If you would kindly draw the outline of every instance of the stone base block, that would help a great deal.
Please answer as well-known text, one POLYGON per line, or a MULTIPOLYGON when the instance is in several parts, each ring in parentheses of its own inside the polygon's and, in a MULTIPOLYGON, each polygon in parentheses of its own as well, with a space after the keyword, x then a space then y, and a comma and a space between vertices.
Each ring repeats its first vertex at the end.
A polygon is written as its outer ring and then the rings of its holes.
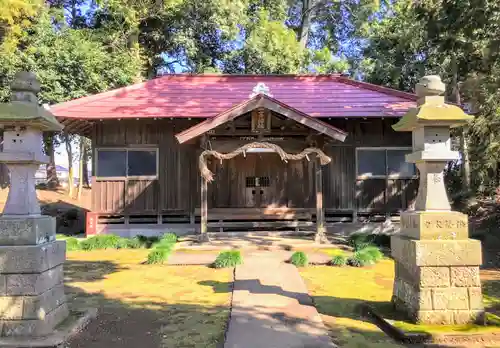
POLYGON ((68 313, 64 291, 64 283, 63 264, 65 260, 65 242, 55 241, 38 245, 0 246, 0 299, 0 336, 37 336, 49 334, 53 331, 55 326, 65 319, 68 313))
POLYGON ((63 321, 69 314, 68 308, 66 303, 64 303, 47 314, 43 319, 23 320, 0 320, 1 336, 41 336, 49 334, 53 332, 55 327, 63 321))
POLYGON ((417 322, 431 324, 445 323, 450 324, 458 324, 471 322, 484 311, 480 284, 478 267, 460 267, 456 266, 446 267, 420 267, 416 266, 413 272, 408 271, 404 265, 396 260, 396 274, 394 283, 392 300, 397 310, 405 312, 417 322))
POLYGON ((5 216, 0 217, 0 245, 36 245, 54 241, 56 240, 56 219, 49 216, 35 216, 31 217, 21 216, 5 216))
POLYGON ((89 322, 97 316, 97 311, 94 307, 83 311, 70 311, 68 317, 50 333, 42 336, 8 336, 0 337, 0 348, 47 348, 51 347, 58 348, 67 346, 67 342, 73 337, 81 332, 87 326, 89 322))
POLYGON ((395 235, 391 237, 391 254, 394 259, 404 264, 410 269, 415 266, 479 266, 482 262, 481 241, 469 239, 465 240, 416 240, 400 235, 395 235))
POLYGON ((401 234, 410 238, 424 240, 464 240, 468 239, 468 219, 467 215, 457 212, 450 211, 445 212, 409 211, 401 213, 401 234))
POLYGON ((40 273, 53 268, 64 263, 66 255, 66 245, 65 241, 55 241, 46 244, 38 245, 12 246, 0 246, 0 262, 1 266, 0 270, 0 274, 25 273, 40 273))
POLYGON ((64 277, 63 272, 63 265, 58 266, 41 273, 3 274, 5 275, 0 275, 4 280, 3 286, 0 290, 0 294, 8 296, 36 296, 41 294, 63 282, 64 277))
POLYGON ((444 325, 465 324, 479 322, 483 320, 484 315, 484 311, 464 310, 423 310, 415 313, 414 321, 420 324, 435 325, 444 325))
POLYGON ((395 267, 395 275, 396 279, 401 279, 417 287, 423 288, 436 287, 444 288, 449 287, 465 288, 472 287, 481 287, 480 283, 479 266, 454 266, 450 267, 440 266, 431 266, 427 267, 421 266, 411 266, 400 262, 396 262, 395 267))
POLYGON ((43 320, 47 315, 49 313, 66 302, 66 299, 64 291, 64 285, 61 283, 41 294, 36 296, 4 296, 0 297, 0 319, 9 320, 15 319, 24 320, 38 319, 43 320))

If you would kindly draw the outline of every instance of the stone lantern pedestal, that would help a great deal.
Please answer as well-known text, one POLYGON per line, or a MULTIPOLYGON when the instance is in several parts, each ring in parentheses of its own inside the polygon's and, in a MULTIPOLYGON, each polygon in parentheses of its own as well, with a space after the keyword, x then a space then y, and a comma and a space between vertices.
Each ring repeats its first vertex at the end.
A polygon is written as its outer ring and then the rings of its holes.
POLYGON ((65 241, 56 241, 55 236, 56 230, 55 218, 41 215, 35 189, 35 173, 41 164, 49 162, 43 151, 42 131, 57 131, 63 128, 50 112, 39 106, 36 95, 40 87, 34 76, 29 73, 18 73, 12 85, 12 102, 0 105, 0 125, 4 131, 3 152, 0 152, 0 162, 6 163, 10 173, 10 190, 3 214, 0 218, 0 316, 1 336, 16 336, 20 337, 41 336, 52 333, 55 327, 68 316, 63 280, 63 264, 65 260, 65 241))
POLYGON ((479 241, 468 239, 468 216, 451 210, 444 183, 443 173, 448 161, 458 159, 458 152, 451 151, 450 134, 450 127, 463 124, 472 117, 467 115, 457 106, 445 104, 443 95, 445 87, 437 75, 422 78, 416 89, 418 97, 417 108, 410 110, 393 128, 397 131, 413 131, 413 153, 407 155, 406 160, 417 165, 420 176, 420 184, 415 204, 415 210, 401 213, 401 233, 391 238, 392 255, 395 260, 395 278, 392 300, 396 307, 405 311, 417 322, 428 324, 461 324, 475 321, 483 316, 483 307, 478 265, 482 264, 481 245, 479 241))

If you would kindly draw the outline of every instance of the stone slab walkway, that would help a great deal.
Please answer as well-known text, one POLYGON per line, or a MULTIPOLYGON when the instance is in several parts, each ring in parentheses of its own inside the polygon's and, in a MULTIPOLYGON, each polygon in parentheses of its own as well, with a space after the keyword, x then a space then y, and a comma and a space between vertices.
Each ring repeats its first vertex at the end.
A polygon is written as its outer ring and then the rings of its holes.
POLYGON ((271 252, 257 252, 248 253, 244 259, 245 264, 236 268, 231 316, 224 348, 329 348, 336 347, 331 341, 321 319, 308 294, 307 289, 299 273, 293 265, 282 263, 282 257, 271 252))

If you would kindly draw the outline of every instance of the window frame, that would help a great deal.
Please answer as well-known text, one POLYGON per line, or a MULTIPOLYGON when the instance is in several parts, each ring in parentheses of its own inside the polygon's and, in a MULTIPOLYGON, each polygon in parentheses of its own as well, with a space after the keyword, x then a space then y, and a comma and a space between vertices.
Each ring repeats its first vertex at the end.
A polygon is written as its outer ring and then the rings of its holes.
POLYGON ((412 147, 357 147, 355 153, 355 175, 357 180, 376 179, 414 179, 418 178, 418 173, 415 167, 415 175, 388 174, 389 170, 388 165, 388 159, 387 155, 389 151, 393 150, 397 151, 398 150, 412 150, 412 147), (359 167, 359 159, 358 152, 359 150, 366 151, 384 151, 385 155, 385 169, 386 175, 359 175, 358 171, 359 167))
POLYGON ((98 181, 138 180, 157 180, 159 176, 159 149, 155 146, 142 145, 135 147, 101 147, 95 148, 95 159, 94 163, 95 167, 95 180, 98 181), (127 175, 123 176, 114 176, 106 177, 98 176, 98 161, 99 151, 126 151, 125 162, 125 166, 127 175), (138 175, 128 176, 128 152, 130 151, 149 151, 147 152, 155 151, 156 167, 156 175, 138 175))

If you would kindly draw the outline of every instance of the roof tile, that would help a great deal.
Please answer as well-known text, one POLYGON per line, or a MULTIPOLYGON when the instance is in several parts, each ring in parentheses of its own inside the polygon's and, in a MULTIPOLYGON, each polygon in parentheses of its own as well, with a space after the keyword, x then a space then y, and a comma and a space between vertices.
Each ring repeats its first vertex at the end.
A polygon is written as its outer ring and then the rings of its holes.
POLYGON ((210 118, 248 99, 257 83, 262 82, 268 86, 274 98, 304 113, 317 117, 361 117, 401 116, 410 108, 415 106, 416 96, 411 94, 349 79, 338 75, 193 75, 175 74, 164 76, 142 83, 54 105, 50 110, 58 117, 89 119, 97 118, 192 117, 210 118))

